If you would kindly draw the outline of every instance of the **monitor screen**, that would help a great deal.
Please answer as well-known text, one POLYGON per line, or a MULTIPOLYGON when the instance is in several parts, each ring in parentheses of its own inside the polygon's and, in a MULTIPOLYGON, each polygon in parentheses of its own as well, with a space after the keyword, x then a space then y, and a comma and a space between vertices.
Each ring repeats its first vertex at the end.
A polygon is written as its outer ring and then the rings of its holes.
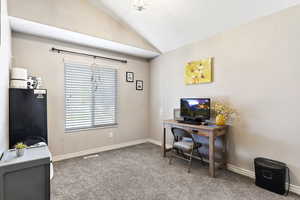
POLYGON ((208 98, 182 98, 181 101, 181 109, 180 107, 181 117, 183 117, 189 119, 196 119, 209 120, 210 118, 210 99, 208 98))

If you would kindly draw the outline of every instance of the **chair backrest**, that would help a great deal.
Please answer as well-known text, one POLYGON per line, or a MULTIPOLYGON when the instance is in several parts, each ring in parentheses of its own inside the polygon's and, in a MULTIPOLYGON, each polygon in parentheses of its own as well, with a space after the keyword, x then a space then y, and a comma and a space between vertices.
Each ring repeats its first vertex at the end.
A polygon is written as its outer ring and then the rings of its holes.
POLYGON ((174 141, 178 142, 179 141, 184 137, 186 137, 191 138, 191 134, 187 131, 183 129, 179 128, 176 128, 174 126, 171 130, 172 133, 174 137, 174 141))
POLYGON ((196 143, 203 143, 203 140, 204 136, 200 136, 196 134, 191 134, 192 138, 195 144, 196 143))

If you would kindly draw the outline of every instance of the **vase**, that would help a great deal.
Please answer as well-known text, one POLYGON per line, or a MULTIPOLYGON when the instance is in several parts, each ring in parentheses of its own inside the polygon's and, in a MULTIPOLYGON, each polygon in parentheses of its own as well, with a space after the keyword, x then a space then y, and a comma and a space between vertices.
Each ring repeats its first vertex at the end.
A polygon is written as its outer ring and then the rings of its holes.
POLYGON ((216 117, 216 125, 221 126, 226 125, 226 119, 224 115, 220 114, 219 113, 216 117))
POLYGON ((23 156, 25 152, 25 148, 21 149, 16 149, 16 156, 18 157, 22 157, 23 156))

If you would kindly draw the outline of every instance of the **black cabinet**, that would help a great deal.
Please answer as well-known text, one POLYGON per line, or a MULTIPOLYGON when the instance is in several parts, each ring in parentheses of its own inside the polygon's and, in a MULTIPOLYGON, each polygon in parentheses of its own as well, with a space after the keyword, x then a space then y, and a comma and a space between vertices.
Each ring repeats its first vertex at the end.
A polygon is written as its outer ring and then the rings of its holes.
POLYGON ((48 144, 47 129, 47 90, 17 89, 10 89, 9 92, 9 145, 12 149, 14 145, 19 142, 23 142, 29 145, 39 142, 43 141, 48 144))

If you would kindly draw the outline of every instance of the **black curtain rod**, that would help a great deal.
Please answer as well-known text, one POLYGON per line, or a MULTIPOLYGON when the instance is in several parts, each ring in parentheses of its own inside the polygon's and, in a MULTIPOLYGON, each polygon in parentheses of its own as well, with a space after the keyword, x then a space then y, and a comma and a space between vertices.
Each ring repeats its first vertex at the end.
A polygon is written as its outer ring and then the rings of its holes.
POLYGON ((63 52, 71 54, 81 55, 86 56, 92 57, 96 59, 97 58, 109 60, 115 61, 123 63, 127 63, 127 60, 123 60, 114 58, 107 57, 95 55, 84 53, 76 52, 67 50, 59 49, 53 47, 52 49, 51 47, 51 51, 59 53, 63 52))

